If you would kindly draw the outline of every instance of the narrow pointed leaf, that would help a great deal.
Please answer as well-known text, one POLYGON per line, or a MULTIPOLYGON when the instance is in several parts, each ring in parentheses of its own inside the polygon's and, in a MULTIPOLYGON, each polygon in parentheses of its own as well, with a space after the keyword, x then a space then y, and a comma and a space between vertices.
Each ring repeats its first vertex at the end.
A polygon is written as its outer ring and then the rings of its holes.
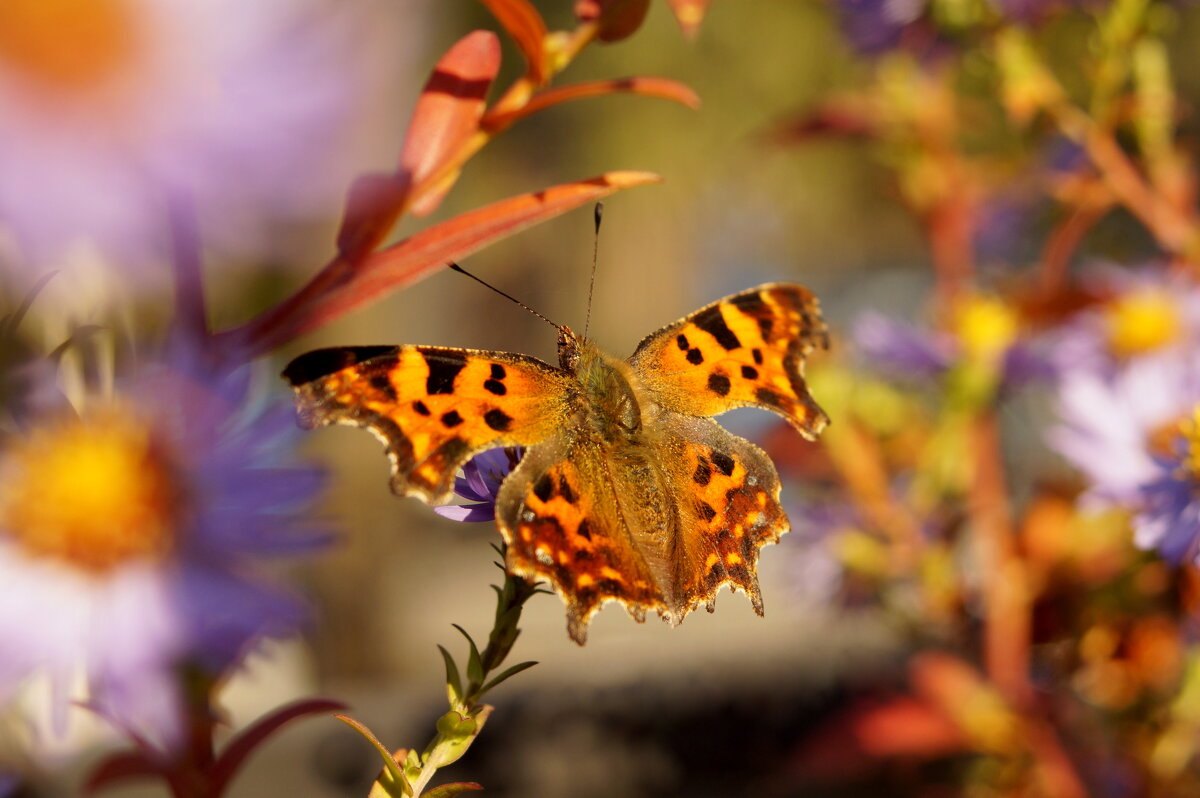
POLYGON ((451 261, 459 260, 489 244, 619 190, 662 181, 658 175, 645 172, 611 172, 592 179, 552 187, 541 191, 512 197, 460 215, 433 226, 371 256, 351 272, 338 260, 297 293, 308 301, 299 301, 294 297, 240 328, 222 334, 216 345, 223 351, 244 352, 247 357, 264 353, 283 343, 320 327, 395 290, 416 282, 451 261), (311 287, 317 284, 327 287, 317 292, 311 287))
POLYGON ((548 77, 545 60, 544 40, 547 34, 547 30, 544 20, 534 6, 526 0, 480 0, 498 20, 520 49, 527 62, 527 75, 536 86, 544 85, 548 77))
POLYGON ((463 695, 461 679, 457 666, 449 652, 439 644, 438 648, 442 655, 445 663, 448 699, 452 707, 461 707, 463 702, 463 695))
POLYGON ((470 653, 467 668, 467 673, 468 679, 471 684, 479 684, 483 678, 483 673, 482 662, 479 650, 476 644, 470 635, 459 625, 453 624, 454 628, 458 630, 466 639, 470 647, 470 653))
POLYGON ((349 259, 354 260, 372 250, 385 238, 401 213, 411 185, 408 174, 375 174, 363 175, 354 180, 350 188, 342 221, 336 240, 338 251, 349 259))
POLYGON ((500 67, 501 50, 498 38, 492 31, 473 31, 460 40, 440 59, 419 98, 413 113, 400 158, 400 171, 408 175, 415 186, 433 178, 435 187, 425 191, 413 200, 412 211, 420 216, 432 212, 453 183, 458 168, 451 166, 466 143, 476 132, 485 107, 486 95, 500 67), (438 175, 442 170, 448 170, 446 175, 438 175))
POLYGON ((484 789, 480 784, 472 782, 456 782, 438 786, 424 793, 424 798, 452 798, 466 792, 473 791, 481 791, 484 789))
POLYGON ((538 664, 536 661, 526 661, 510 667, 488 682, 480 691, 481 696, 511 677, 538 664))
POLYGON ((403 786, 405 793, 411 795, 412 791, 411 787, 392 753, 383 745, 368 727, 355 719, 345 715, 335 715, 336 718, 350 726, 373 745, 384 761, 384 766, 394 783, 403 786))
POLYGON ((545 90, 532 97, 525 105, 512 111, 486 116, 481 124, 488 131, 494 133, 511 125, 515 122, 552 106, 572 100, 622 93, 627 93, 670 100, 696 111, 700 106, 700 97, 685 84, 670 79, 649 77, 629 77, 584 82, 545 90))
POLYGON ((209 783, 214 786, 215 794, 219 795, 249 755, 281 727, 299 718, 310 715, 330 713, 347 708, 342 702, 320 699, 305 699, 279 708, 262 717, 234 737, 225 747, 210 770, 209 783))
POLYGON ((703 20, 710 0, 667 0, 670 7, 682 31, 689 37, 694 36, 703 20))

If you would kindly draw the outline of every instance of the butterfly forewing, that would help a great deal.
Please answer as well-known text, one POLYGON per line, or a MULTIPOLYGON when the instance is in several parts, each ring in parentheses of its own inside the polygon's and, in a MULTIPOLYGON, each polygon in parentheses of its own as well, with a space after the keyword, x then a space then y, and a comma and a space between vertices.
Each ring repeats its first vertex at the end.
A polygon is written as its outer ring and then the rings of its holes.
POLYGON ((686 415, 712 416, 737 407, 756 406, 779 413, 809 440, 815 438, 829 419, 811 397, 803 379, 804 362, 814 347, 826 347, 828 335, 817 300, 805 287, 787 284, 769 284, 725 298, 651 334, 640 343, 630 360, 647 388, 664 407, 686 415))
POLYGON ((449 500, 456 470, 479 450, 501 446, 534 445, 550 437, 563 419, 572 381, 570 375, 537 359, 519 354, 435 347, 397 346, 393 347, 355 347, 315 350, 293 360, 283 373, 295 389, 301 422, 309 428, 325 424, 347 424, 368 428, 384 441, 393 467, 393 489, 402 495, 415 495, 434 503, 449 500))

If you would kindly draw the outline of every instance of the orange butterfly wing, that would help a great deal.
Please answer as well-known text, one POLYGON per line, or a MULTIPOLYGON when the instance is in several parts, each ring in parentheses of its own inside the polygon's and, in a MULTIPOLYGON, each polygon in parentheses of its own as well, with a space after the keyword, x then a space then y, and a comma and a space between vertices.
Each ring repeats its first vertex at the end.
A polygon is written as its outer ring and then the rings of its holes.
POLYGON ((399 495, 415 495, 432 504, 450 500, 456 471, 477 452, 494 447, 537 444, 555 433, 565 417, 572 381, 570 375, 537 359, 520 354, 422 346, 367 346, 315 350, 295 358, 282 373, 294 389, 301 423, 308 428, 334 423, 365 427, 385 442, 393 470, 392 487, 399 495))
POLYGON ((816 297, 798 284, 766 284, 717 301, 643 339, 629 360, 661 405, 684 415, 711 416, 739 407, 751 406, 767 409, 784 416, 806 439, 815 439, 829 419, 812 398, 803 379, 805 360, 815 347, 828 347, 828 335, 816 297))

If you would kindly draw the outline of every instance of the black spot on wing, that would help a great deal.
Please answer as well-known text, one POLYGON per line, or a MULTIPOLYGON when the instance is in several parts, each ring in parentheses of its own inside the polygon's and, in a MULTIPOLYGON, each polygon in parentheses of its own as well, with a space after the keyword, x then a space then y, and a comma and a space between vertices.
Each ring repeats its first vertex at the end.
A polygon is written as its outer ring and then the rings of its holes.
POLYGON ((720 396, 725 396, 729 394, 731 387, 730 379, 725 375, 718 372, 713 372, 709 377, 707 383, 708 389, 720 396))
POLYGON ((462 417, 456 410, 452 410, 443 414, 440 419, 443 425, 448 428, 452 428, 462 424, 464 419, 462 417))
POLYGON ((696 506, 698 514, 707 522, 711 522, 716 517, 716 512, 712 506, 703 501, 699 501, 696 506))
POLYGON ((495 379, 489 379, 484 382, 483 386, 486 390, 495 395, 504 395, 507 393, 507 389, 503 382, 495 379))
POLYGON ((773 390, 765 387, 761 387, 756 389, 754 394, 757 401, 765 405, 773 407, 785 407, 785 397, 773 390))
POLYGON ((387 398, 393 401, 397 400, 397 394, 388 374, 384 373, 377 373, 372 375, 369 379, 370 384, 387 398))
POLYGON ((453 392, 455 379, 466 365, 466 355, 456 351, 420 348, 418 350, 426 361, 429 371, 426 383, 426 390, 428 394, 449 394, 453 392))
POLYGON ((702 364, 704 360, 703 355, 699 348, 693 348, 687 351, 686 360, 693 365, 698 365, 702 364))
POLYGON ((412 407, 418 414, 426 417, 431 415, 431 411, 423 401, 418 400, 413 402, 412 407))
POLYGON ((318 349, 301 355, 292 360, 282 372, 282 376, 293 386, 297 386, 376 357, 387 355, 395 355, 400 349, 396 346, 362 346, 318 349))
MULTIPOLYGON (((579 524, 576 530, 576 533, 589 541, 591 539, 590 526, 589 520, 585 518, 580 520, 579 524)), ((576 558, 581 559, 582 550, 576 553, 576 558)))
POLYGON ((711 467, 706 459, 700 458, 698 462, 697 467, 693 475, 693 481, 697 484, 704 486, 708 484, 711 480, 711 467))
POLYGON ((729 301, 740 310, 750 315, 759 315, 770 312, 759 291, 738 295, 729 301))
POLYGON ((676 339, 676 342, 679 349, 685 351, 690 348, 690 344, 686 336, 682 334, 679 334, 676 339))
POLYGON ((554 483, 548 473, 543 473, 541 477, 536 481, 533 487, 533 493, 541 502, 547 502, 553 497, 555 488, 554 483))
POLYGON ((732 475, 735 465, 734 461, 729 455, 712 449, 711 455, 712 463, 723 475, 728 476, 732 475))
POLYGON ((741 347, 740 341, 726 323, 720 311, 720 305, 714 305, 697 314, 693 320, 696 326, 713 336, 722 347, 727 350, 732 350, 741 347))
POLYGON ((503 380, 506 376, 506 371, 503 365, 496 363, 492 363, 490 369, 490 375, 493 380, 503 380))
POLYGON ((757 365, 763 365, 763 354, 761 348, 753 348, 752 351, 752 355, 754 360, 757 365))
POLYGON ((568 504, 574 504, 578 498, 564 474, 559 474, 559 479, 558 492, 568 504))
POLYGON ((484 418, 485 423, 492 429, 499 432, 504 432, 509 430, 513 418, 498 408, 493 408, 485 413, 484 418))
POLYGON ((752 366, 744 365, 741 368, 741 373, 744 378, 750 380, 754 380, 758 378, 759 374, 758 370, 752 366))

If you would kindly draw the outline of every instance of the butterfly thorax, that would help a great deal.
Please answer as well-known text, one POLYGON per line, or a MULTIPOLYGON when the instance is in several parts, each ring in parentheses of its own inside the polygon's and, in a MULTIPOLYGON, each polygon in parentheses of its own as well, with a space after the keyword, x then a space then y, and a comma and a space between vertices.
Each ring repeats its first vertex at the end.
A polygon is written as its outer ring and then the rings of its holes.
POLYGON ((638 400, 637 377, 625 362, 607 355, 589 341, 576 339, 577 349, 573 358, 575 375, 581 390, 579 408, 581 425, 602 441, 612 443, 630 440, 640 433, 643 426, 642 409, 638 400))

